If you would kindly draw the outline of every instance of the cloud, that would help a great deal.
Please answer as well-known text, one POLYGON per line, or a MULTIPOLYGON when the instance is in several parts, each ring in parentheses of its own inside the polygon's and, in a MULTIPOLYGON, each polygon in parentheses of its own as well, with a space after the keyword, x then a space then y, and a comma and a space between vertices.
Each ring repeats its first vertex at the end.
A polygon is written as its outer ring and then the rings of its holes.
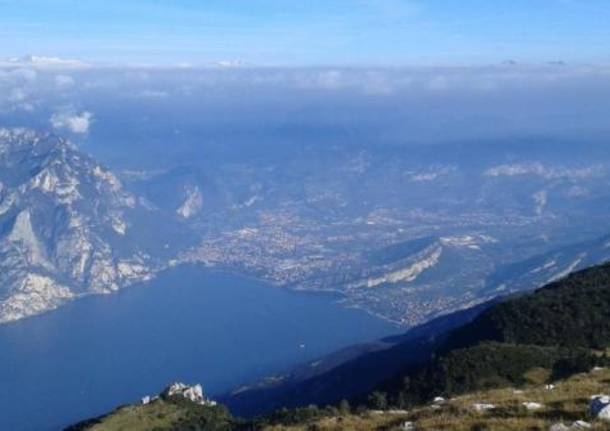
POLYGON ((548 167, 539 162, 532 162, 528 163, 504 164, 490 168, 483 175, 490 177, 508 177, 535 176, 547 179, 585 179, 603 176, 605 171, 603 166, 599 165, 579 168, 555 167, 548 167))
POLYGON ((10 93, 8 99, 9 101, 14 102, 22 102, 26 100, 27 96, 24 89, 20 88, 14 88, 10 93))
MULTIPOLYGON (((477 67, 440 66, 388 68, 376 67, 328 67, 306 68, 253 67, 233 68, 205 67, 179 68, 98 66, 80 70, 44 69, 18 66, 0 67, 0 113, 10 122, 57 129, 67 133, 86 134, 98 116, 104 118, 104 128, 123 127, 118 118, 133 118, 134 128, 137 117, 159 118, 159 122, 177 120, 172 116, 161 116, 162 112, 176 113, 188 110, 185 121, 190 121, 197 111, 206 112, 223 125, 228 112, 248 110, 247 122, 258 116, 268 121, 267 115, 274 115, 278 122, 334 122, 346 127, 376 127, 382 139, 417 141, 461 140, 476 137, 494 137, 509 134, 581 137, 585 133, 608 130, 607 113, 610 106, 610 66, 551 65, 545 64, 492 65, 477 67), (307 106, 320 106, 320 113, 315 112, 307 106)), ((530 175, 552 177, 588 176, 588 171, 566 172, 546 166, 530 165, 501 167, 487 175, 505 176, 530 175)), ((168 130, 175 128, 168 122, 168 130)))
POLYGON ((56 129, 64 129, 76 134, 87 134, 93 120, 93 113, 86 111, 77 114, 73 114, 69 112, 63 112, 54 114, 51 118, 51 124, 56 129))
POLYGON ((14 69, 5 69, 0 68, 0 111, 4 112, 27 111, 33 111, 36 100, 35 94, 37 90, 37 78, 38 74, 34 71, 20 68, 14 69))
POLYGON ((535 212, 538 216, 542 215, 548 203, 548 192, 545 190, 541 190, 541 191, 534 193, 532 197, 534 201, 535 205, 535 212))
POLYGON ((32 69, 28 68, 23 68, 3 67, 0 63, 0 82, 4 82, 15 83, 21 82, 30 84, 36 81, 38 75, 36 71, 32 69))
POLYGON ((138 97, 148 99, 163 99, 169 97, 169 93, 167 91, 153 90, 144 90, 137 94, 138 97))
POLYGON ((87 68, 88 64, 79 60, 69 59, 64 59, 56 57, 28 55, 27 56, 0 61, 0 66, 11 67, 29 67, 39 69, 80 69, 87 68))
POLYGON ((349 85, 349 81, 344 77, 343 73, 339 70, 329 70, 327 71, 323 71, 310 77, 309 78, 308 83, 315 87, 326 89, 339 89, 343 88, 348 85, 349 85))
POLYGON ((262 86, 271 85, 280 85, 306 89, 332 91, 352 91, 374 95, 390 95, 403 92, 441 96, 450 93, 488 94, 492 93, 511 92, 515 90, 550 90, 571 87, 589 87, 598 83, 606 82, 610 73, 610 69, 605 67, 575 67, 544 64, 542 65, 495 65, 476 67, 415 67, 393 68, 307 68, 300 69, 282 68, 273 69, 255 68, 232 71, 222 74, 215 74, 212 70, 194 69, 190 72, 195 76, 194 84, 206 84, 211 87, 230 83, 237 83, 262 86))
POLYGON ((247 66, 249 65, 245 62, 241 60, 222 60, 215 63, 216 66, 222 68, 238 68, 247 66))
POLYGON ((74 78, 68 75, 60 74, 55 76, 55 83, 58 88, 68 88, 73 86, 75 82, 74 78))

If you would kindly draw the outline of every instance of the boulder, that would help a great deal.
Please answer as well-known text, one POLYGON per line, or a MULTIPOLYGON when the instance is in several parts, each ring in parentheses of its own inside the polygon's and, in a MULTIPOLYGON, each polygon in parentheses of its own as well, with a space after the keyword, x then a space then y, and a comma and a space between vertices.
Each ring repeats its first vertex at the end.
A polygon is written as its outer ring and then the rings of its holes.
POLYGON ((474 410, 478 412, 483 412, 495 409, 497 407, 493 404, 483 403, 474 403, 473 406, 474 410))
POLYGON ((536 410, 542 409, 544 406, 545 405, 535 402, 523 402, 522 404, 526 409, 531 411, 536 410))
POLYGON ((595 395, 591 397, 590 408, 590 413, 593 418, 605 420, 610 421, 610 396, 606 395, 595 395))

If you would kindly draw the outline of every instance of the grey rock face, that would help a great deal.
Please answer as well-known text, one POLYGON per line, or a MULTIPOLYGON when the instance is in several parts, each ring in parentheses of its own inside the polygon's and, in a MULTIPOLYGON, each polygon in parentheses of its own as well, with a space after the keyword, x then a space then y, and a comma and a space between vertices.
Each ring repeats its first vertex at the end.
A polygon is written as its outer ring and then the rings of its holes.
POLYGON ((130 237, 131 216, 140 208, 137 199, 125 190, 115 176, 69 143, 54 136, 23 129, 0 129, 0 323, 16 320, 52 309, 67 301, 83 295, 109 293, 133 282, 150 278, 152 274, 150 256, 134 247, 130 237))

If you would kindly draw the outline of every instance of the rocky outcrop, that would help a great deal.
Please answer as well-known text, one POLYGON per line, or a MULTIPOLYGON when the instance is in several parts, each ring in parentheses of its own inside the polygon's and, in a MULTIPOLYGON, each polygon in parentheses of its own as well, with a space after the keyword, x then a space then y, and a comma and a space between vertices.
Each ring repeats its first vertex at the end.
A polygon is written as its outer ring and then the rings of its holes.
POLYGON ((161 397, 164 398, 180 396, 193 402, 200 405, 212 406, 216 405, 216 402, 205 397, 202 386, 198 384, 190 386, 180 382, 176 382, 171 385, 161 393, 161 397))
POLYGON ((185 191, 185 199, 183 203, 176 211, 179 216, 185 219, 189 219, 197 215, 201 210, 203 206, 203 197, 200 190, 198 186, 188 186, 185 191))

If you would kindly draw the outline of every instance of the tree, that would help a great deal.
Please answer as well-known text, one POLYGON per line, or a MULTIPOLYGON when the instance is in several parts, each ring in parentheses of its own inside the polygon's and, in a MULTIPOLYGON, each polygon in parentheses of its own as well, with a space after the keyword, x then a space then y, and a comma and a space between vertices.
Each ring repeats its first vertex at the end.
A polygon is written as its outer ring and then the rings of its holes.
POLYGON ((388 404, 387 401, 387 394, 384 392, 376 391, 372 393, 371 393, 368 399, 369 403, 370 406, 375 409, 382 410, 386 409, 388 404))
POLYGON ((351 412, 351 407, 349 403, 346 399, 343 399, 339 404, 339 411, 341 415, 349 415, 351 412))

